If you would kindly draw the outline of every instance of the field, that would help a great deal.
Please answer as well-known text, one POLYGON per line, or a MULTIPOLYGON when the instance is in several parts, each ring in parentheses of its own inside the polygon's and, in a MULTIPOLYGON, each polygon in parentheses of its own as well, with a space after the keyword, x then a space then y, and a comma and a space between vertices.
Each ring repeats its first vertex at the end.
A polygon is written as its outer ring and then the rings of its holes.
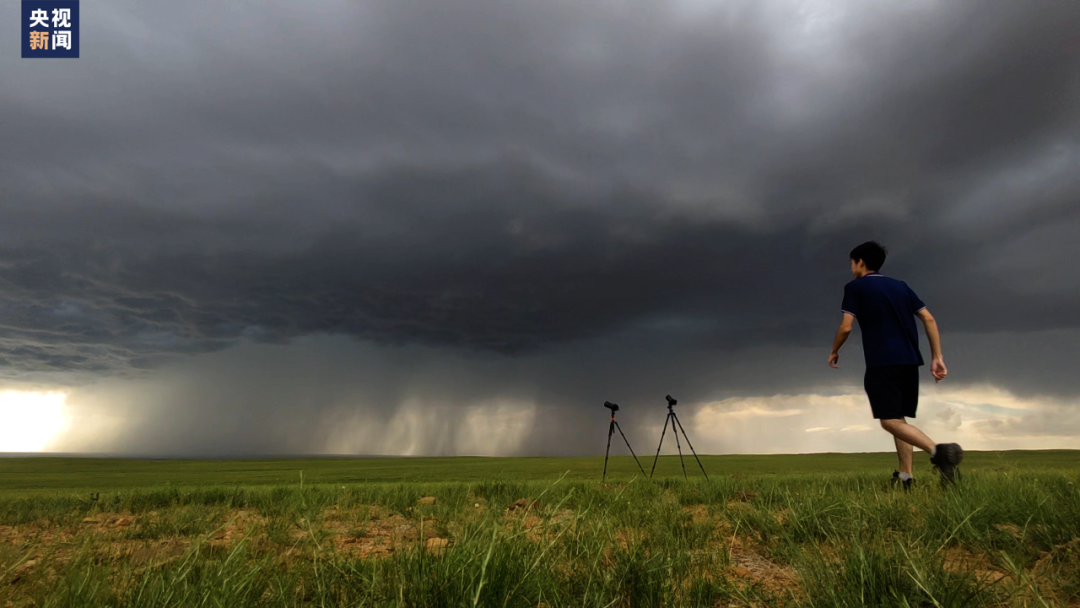
POLYGON ((72 458, 0 458, 0 606, 545 606, 1080 606, 1080 451, 968 453, 960 486, 946 490, 937 485, 925 455, 916 456, 917 487, 909 493, 890 486, 894 458, 889 454, 702 457, 709 479, 688 459, 685 482, 675 456, 662 458, 654 481, 642 478, 630 457, 613 458, 607 484, 600 484, 601 458, 281 459, 250 461, 117 460, 72 458))

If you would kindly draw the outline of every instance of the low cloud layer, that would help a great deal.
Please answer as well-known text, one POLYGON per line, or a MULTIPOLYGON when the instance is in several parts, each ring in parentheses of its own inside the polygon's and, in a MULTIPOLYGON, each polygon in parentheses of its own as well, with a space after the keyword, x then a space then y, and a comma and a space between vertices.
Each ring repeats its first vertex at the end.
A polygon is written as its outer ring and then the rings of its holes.
MULTIPOLYGON (((620 403, 619 421, 636 451, 654 451, 666 413, 664 394, 679 398, 677 410, 694 446, 702 453, 760 453, 889 450, 892 443, 872 419, 861 388, 862 362, 857 349, 842 358, 840 370, 827 368, 822 349, 762 347, 726 352, 712 348, 689 349, 648 334, 635 334, 540 355, 505 356, 426 347, 359 345, 347 338, 308 337, 286 345, 246 344, 154 372, 143 380, 105 380, 71 389, 67 401, 68 426, 48 447, 53 450, 149 454, 231 456, 250 454, 595 455, 603 452, 609 412, 601 406, 606 399, 620 403)), ((1014 337, 972 339, 962 334, 950 341, 956 356, 947 381, 934 385, 926 371, 917 423, 936 439, 961 441, 971 449, 1075 447, 1080 428, 1076 397, 1051 391, 1013 393, 980 379, 1001 370, 980 370, 980 361, 963 353, 1011 349, 1014 337)), ((1047 370, 1046 376, 1066 377, 1065 370, 1047 370)))

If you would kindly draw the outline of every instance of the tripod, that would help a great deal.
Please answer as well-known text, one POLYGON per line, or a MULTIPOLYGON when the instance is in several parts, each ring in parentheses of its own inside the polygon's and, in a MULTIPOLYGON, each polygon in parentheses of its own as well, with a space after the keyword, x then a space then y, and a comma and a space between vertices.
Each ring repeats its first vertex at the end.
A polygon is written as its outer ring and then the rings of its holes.
POLYGON ((619 405, 609 402, 605 402, 604 407, 610 409, 611 413, 605 458, 603 477, 602 482, 606 480, 606 472, 608 461, 608 457, 610 449, 611 438, 614 430, 618 429, 621 435, 639 467, 644 477, 645 474, 643 468, 637 458, 624 434, 615 418, 615 412, 619 409, 619 405))
POLYGON ((668 395, 666 397, 668 404, 668 412, 660 441, 651 471, 649 477, 651 478, 654 472, 664 437, 669 423, 671 424, 679 453, 684 479, 687 479, 681 446, 679 440, 679 431, 681 431, 689 447, 707 480, 708 477, 706 472, 691 444, 687 435, 676 415, 673 408, 677 404, 677 400, 668 395))

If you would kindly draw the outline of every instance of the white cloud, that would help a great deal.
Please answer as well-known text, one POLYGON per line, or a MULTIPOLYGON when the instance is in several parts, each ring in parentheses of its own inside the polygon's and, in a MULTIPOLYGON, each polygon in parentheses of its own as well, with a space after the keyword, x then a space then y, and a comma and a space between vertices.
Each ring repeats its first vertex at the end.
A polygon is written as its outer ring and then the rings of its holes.
MULTIPOLYGON (((866 396, 859 387, 849 386, 834 394, 788 394, 758 397, 732 398, 700 405, 686 430, 702 453, 791 453, 888 451, 893 449, 893 442, 872 417, 866 396)), ((917 418, 908 420, 938 442, 960 442, 965 448, 979 450, 1067 448, 1080 448, 1080 404, 1047 397, 1022 397, 990 384, 952 386, 930 384, 922 386, 917 418)))

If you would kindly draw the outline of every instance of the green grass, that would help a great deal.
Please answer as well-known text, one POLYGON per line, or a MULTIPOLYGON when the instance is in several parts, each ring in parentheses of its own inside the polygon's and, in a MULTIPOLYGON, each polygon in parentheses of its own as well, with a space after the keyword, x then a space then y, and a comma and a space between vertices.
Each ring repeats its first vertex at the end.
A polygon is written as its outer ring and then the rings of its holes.
MULTIPOLYGON (((214 484, 267 485, 299 483, 302 472, 305 483, 347 484, 373 482, 481 481, 496 478, 523 480, 553 480, 567 474, 567 479, 598 480, 603 472, 603 458, 493 458, 471 457, 443 458, 321 458, 246 460, 152 460, 56 457, 0 458, 0 491, 36 489, 76 489, 99 490, 169 485, 182 486, 214 484)), ((892 472, 896 456, 890 453, 846 454, 701 456, 702 463, 710 475, 781 475, 785 474, 878 471, 892 472)), ((1045 451, 969 452, 965 455, 965 469, 997 471, 1041 469, 1080 469, 1080 451, 1050 450, 1045 451)), ((628 479, 641 473, 630 456, 618 455, 610 458, 608 476, 613 479, 628 479)), ((656 476, 682 476, 678 456, 662 456, 658 462, 656 476)), ((687 476, 701 477, 701 471, 691 455, 685 460, 687 476)), ((652 455, 639 458, 647 473, 652 467, 652 455)), ((925 453, 916 456, 926 462, 925 453)))
POLYGON ((602 459, 402 459, 398 460, 144 461, 41 458, 0 462, 0 606, 693 606, 1080 606, 1080 452, 969 453, 961 486, 946 491, 933 482, 924 454, 917 461, 917 489, 906 493, 889 486, 893 457, 881 454, 705 458, 710 477, 683 481, 676 457, 661 461, 655 482, 632 476, 633 460, 619 459, 612 483, 598 483, 602 459), (534 509, 507 510, 520 498, 538 499, 534 509), (427 551, 425 539, 446 539, 442 551, 427 551))

